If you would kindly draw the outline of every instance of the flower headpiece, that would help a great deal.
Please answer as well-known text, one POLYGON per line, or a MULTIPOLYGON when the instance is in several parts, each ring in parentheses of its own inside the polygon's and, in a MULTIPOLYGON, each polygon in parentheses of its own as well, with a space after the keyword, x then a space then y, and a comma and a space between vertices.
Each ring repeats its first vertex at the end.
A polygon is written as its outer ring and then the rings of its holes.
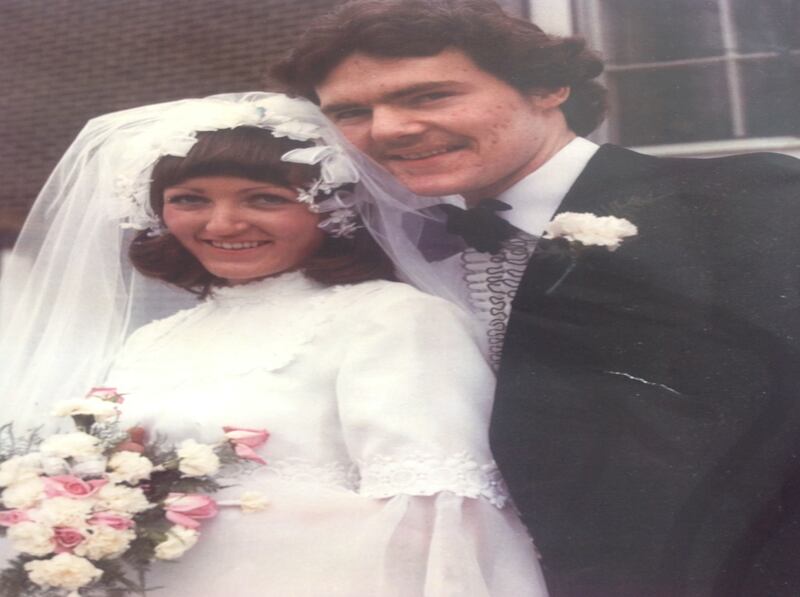
POLYGON ((314 146, 291 150, 280 158, 286 162, 320 166, 320 176, 307 188, 298 188, 298 200, 308 205, 314 213, 332 213, 330 217, 321 222, 320 227, 333 237, 350 236, 358 226, 355 222, 356 215, 348 193, 337 189, 346 184, 358 182, 359 175, 351 160, 332 138, 331 128, 316 106, 307 100, 276 94, 251 94, 252 101, 243 101, 223 96, 188 100, 151 107, 156 111, 142 131, 111 141, 114 171, 125 172, 114 179, 116 202, 111 208, 113 217, 121 220, 123 228, 161 230, 161 221, 150 205, 149 196, 152 168, 162 156, 185 157, 197 141, 197 133, 246 126, 258 127, 270 131, 274 137, 313 142, 314 146), (315 202, 318 193, 330 195, 325 201, 315 202))

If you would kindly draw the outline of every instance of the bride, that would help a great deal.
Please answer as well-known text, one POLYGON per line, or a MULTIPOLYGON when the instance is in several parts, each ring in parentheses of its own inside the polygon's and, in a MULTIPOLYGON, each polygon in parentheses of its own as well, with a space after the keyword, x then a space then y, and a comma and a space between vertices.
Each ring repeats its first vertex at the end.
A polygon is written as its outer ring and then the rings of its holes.
POLYGON ((511 507, 488 448, 487 431, 494 380, 469 319, 457 305, 390 280, 390 263, 363 227, 362 215, 383 242, 389 231, 375 224, 386 205, 410 214, 417 198, 406 197, 377 169, 349 151, 311 103, 275 94, 249 93, 167 103, 114 113, 91 121, 65 155, 37 201, 2 281, 2 420, 40 426, 53 401, 83 392, 100 380, 124 393, 123 424, 178 439, 214 442, 222 425, 267 429, 271 435, 260 452, 268 464, 234 478, 215 500, 255 489, 269 498, 268 508, 250 515, 228 508, 202 526, 203 539, 177 563, 154 563, 147 581, 167 595, 464 597, 546 595, 534 548, 511 507))

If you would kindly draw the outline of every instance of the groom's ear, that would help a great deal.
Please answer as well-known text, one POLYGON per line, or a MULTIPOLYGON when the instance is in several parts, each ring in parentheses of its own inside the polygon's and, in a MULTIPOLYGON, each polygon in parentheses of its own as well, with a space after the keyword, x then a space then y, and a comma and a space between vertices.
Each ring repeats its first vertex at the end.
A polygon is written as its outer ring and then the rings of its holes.
POLYGON ((567 100, 570 94, 570 87, 561 87, 553 89, 534 89, 527 94, 529 100, 534 108, 544 110, 559 107, 567 100))

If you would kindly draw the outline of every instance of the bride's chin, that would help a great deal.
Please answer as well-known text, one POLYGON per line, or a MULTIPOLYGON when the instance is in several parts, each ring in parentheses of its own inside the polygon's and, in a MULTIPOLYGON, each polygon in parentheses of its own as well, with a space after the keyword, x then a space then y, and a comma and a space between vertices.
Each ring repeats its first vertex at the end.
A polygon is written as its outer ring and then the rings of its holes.
POLYGON ((251 277, 236 277, 232 278, 213 274, 222 280, 224 286, 229 287, 239 286, 272 278, 274 278, 288 273, 301 271, 301 267, 298 266, 277 271, 251 277))

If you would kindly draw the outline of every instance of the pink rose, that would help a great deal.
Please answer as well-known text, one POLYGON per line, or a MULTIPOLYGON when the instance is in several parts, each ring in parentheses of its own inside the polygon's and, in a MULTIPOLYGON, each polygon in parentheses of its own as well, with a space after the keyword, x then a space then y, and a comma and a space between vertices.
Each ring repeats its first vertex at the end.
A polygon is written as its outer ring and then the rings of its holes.
POLYGON ((265 430, 249 429, 226 426, 223 429, 226 438, 233 444, 235 452, 240 458, 254 461, 266 465, 266 461, 257 454, 254 449, 264 444, 269 437, 269 433, 265 430))
POLYGON ((93 514, 88 520, 89 525, 101 525, 108 526, 116 530, 124 531, 131 528, 136 525, 130 518, 108 512, 100 512, 93 514))
POLYGON ((107 484, 107 480, 101 479, 86 481, 75 476, 69 475, 61 475, 50 477, 43 477, 45 488, 45 495, 50 498, 61 496, 79 499, 89 497, 93 495, 102 487, 107 484))
POLYGON ((217 515, 218 510, 216 502, 207 496, 199 494, 170 493, 164 501, 167 519, 174 523, 188 528, 195 529, 200 526, 198 520, 211 518, 217 515))
POLYGON ((0 511, 0 526, 12 526, 21 522, 29 521, 30 519, 25 510, 9 510, 5 511, 0 511))
POLYGON ((57 553, 71 553, 74 548, 81 543, 82 543, 85 537, 77 529, 70 527, 57 527, 53 529, 54 533, 54 539, 56 546, 54 551, 57 553))
POLYGON ((87 397, 93 396, 101 399, 120 404, 124 402, 123 396, 124 395, 118 392, 117 388, 109 387, 94 387, 88 392, 87 397))
POLYGON ((146 429, 136 426, 128 429, 128 439, 116 446, 115 451, 129 451, 139 453, 144 453, 147 436, 146 429))

